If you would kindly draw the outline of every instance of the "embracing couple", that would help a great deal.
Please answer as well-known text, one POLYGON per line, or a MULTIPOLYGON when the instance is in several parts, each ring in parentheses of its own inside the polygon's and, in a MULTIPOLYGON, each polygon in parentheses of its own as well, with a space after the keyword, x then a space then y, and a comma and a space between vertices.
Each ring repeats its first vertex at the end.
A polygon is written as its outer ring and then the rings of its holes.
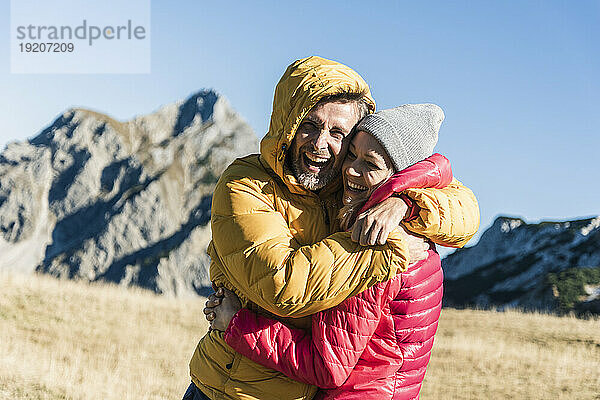
POLYGON ((475 234, 479 225, 479 209, 473 193, 454 178, 447 158, 433 152, 444 115, 440 107, 430 104, 407 105, 377 112, 367 84, 357 73, 345 65, 318 57, 309 57, 290 64, 276 87, 269 131, 261 142, 260 153, 235 160, 221 176, 213 196, 211 220, 212 240, 207 251, 211 257, 210 274, 216 292, 209 297, 204 312, 212 329, 200 340, 189 365, 192 382, 183 399, 417 399, 427 367, 441 309, 443 275, 435 244, 460 248, 475 234))

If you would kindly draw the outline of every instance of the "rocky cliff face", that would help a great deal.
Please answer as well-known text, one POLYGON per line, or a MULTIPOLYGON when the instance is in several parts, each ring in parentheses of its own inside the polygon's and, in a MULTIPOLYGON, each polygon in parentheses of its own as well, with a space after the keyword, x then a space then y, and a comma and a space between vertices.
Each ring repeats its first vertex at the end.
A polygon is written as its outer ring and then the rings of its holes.
POLYGON ((182 295, 202 292, 208 285, 208 257, 204 252, 210 239, 209 219, 212 193, 218 177, 234 158, 258 151, 258 138, 222 96, 208 89, 148 115, 125 122, 116 121, 105 115, 82 109, 68 110, 35 138, 23 143, 11 143, 0 155, 0 268, 25 272, 39 271, 65 278, 114 282, 124 285, 137 285, 165 294, 182 295))
POLYGON ((478 244, 470 248, 459 250, 445 258, 443 262, 445 277, 445 303, 457 306, 475 305, 484 307, 504 306, 543 310, 597 310, 600 297, 600 217, 566 222, 545 222, 537 224, 528 224, 517 218, 499 217, 489 229, 484 232, 478 244))

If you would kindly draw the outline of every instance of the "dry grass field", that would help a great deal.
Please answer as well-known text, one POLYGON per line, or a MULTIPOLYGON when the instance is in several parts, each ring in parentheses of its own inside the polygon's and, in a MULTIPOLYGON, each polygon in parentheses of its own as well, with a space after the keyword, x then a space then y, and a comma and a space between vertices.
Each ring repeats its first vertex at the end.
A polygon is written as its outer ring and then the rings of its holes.
MULTIPOLYGON (((160 297, 144 291, 60 281, 40 276, 29 277, 0 274, 0 399, 180 399, 188 383, 187 363, 196 343, 206 328, 201 312, 203 301, 199 299, 183 300, 160 297)), ((572 318, 513 312, 501 313, 482 311, 444 309, 430 366, 422 392, 422 400, 441 399, 600 399, 600 320, 580 320, 572 318)))

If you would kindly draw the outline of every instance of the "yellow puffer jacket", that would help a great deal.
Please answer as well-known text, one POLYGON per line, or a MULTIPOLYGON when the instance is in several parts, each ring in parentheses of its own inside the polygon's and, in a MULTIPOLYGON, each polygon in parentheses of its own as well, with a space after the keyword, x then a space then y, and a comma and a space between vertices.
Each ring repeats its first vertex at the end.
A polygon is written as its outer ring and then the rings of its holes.
MULTIPOLYGON (((362 247, 351 241, 349 233, 337 232, 333 223, 341 204, 340 181, 336 182, 317 194, 304 189, 285 166, 284 157, 299 124, 311 108, 324 96, 340 93, 368 91, 368 87, 360 76, 344 65, 317 57, 295 61, 286 71, 276 88, 269 132, 261 141, 261 154, 238 159, 228 167, 218 182, 213 197, 211 223, 213 239, 209 246, 211 280, 232 290, 241 298, 245 306, 267 315, 275 315, 293 326, 309 329, 311 314, 331 307, 402 270, 408 262, 406 248, 400 236, 392 235, 385 246, 362 247)), ((212 399, 311 399, 318 388, 295 381, 238 355, 224 341, 221 332, 210 331, 200 341, 190 363, 190 371, 193 382, 212 399)), ((456 181, 447 189, 429 189, 406 192, 421 208, 420 216, 407 226, 417 233, 425 233, 439 243, 456 246, 466 243, 479 227, 478 204, 469 190, 456 181)), ((375 103, 369 98, 373 112, 375 103)))

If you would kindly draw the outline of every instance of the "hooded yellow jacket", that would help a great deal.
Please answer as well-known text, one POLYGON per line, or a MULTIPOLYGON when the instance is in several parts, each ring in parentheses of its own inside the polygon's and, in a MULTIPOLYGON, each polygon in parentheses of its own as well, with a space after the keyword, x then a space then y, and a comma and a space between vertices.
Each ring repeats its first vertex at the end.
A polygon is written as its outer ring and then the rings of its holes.
MULTIPOLYGON (((331 307, 381 281, 386 280, 402 270, 408 262, 407 251, 400 236, 391 235, 386 245, 362 247, 352 241, 348 233, 337 232, 333 223, 341 202, 340 179, 318 193, 310 192, 299 185, 284 163, 285 154, 302 119, 321 98, 332 94, 368 92, 368 86, 358 74, 344 65, 317 57, 299 60, 289 66, 276 88, 269 131, 261 142, 260 154, 252 155, 234 161, 221 176, 213 196, 211 222, 213 239, 209 246, 211 280, 230 289, 240 296, 245 306, 268 315, 273 315, 296 327, 310 329, 310 315, 331 307)), ((318 388, 294 380, 240 356, 224 342, 222 332, 210 331, 201 339, 190 362, 190 371, 193 382, 212 399, 311 399, 318 388)), ((461 247, 476 233, 479 223, 479 210, 472 192, 455 180, 445 189, 411 190, 404 192, 421 207, 419 217, 407 224, 407 228, 443 245, 461 247)), ((369 94, 370 112, 374 111, 375 105, 369 94)))

